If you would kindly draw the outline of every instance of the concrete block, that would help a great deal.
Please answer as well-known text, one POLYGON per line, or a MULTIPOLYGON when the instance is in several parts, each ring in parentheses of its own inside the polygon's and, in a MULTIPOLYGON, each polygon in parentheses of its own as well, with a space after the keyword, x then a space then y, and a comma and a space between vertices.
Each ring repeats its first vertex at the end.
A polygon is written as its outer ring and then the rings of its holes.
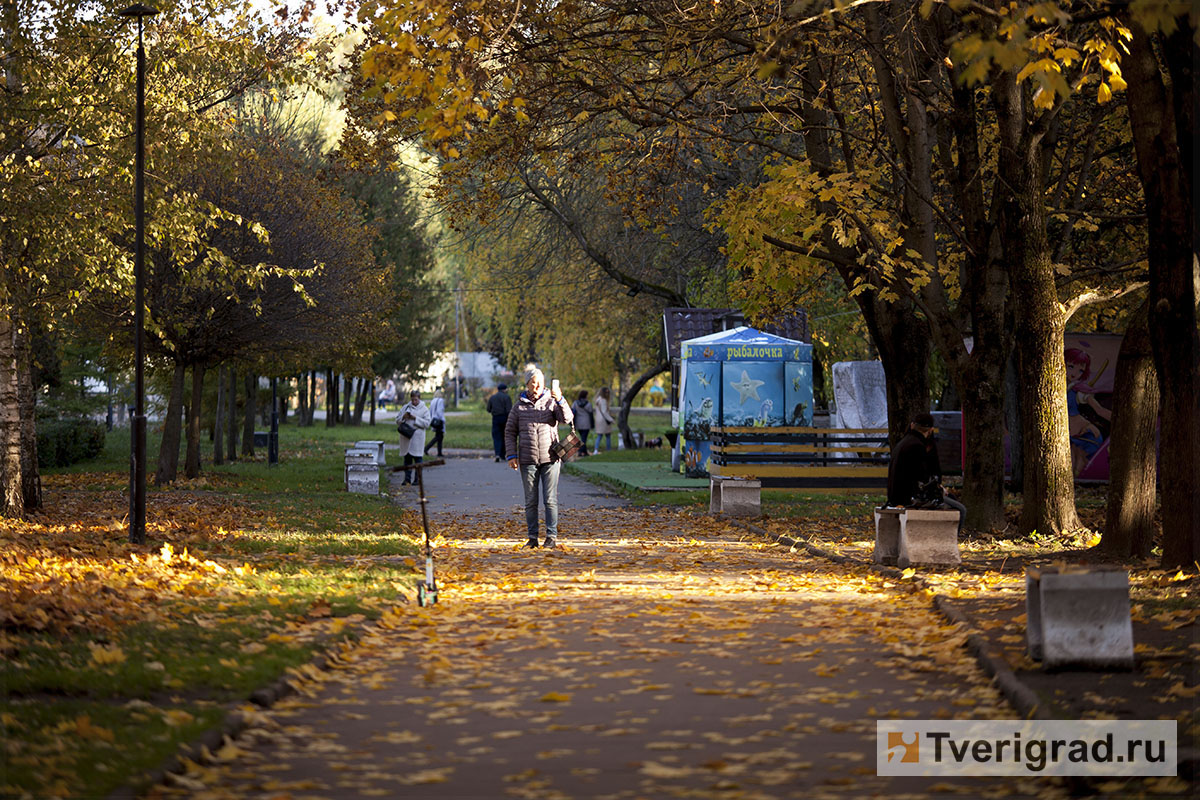
POLYGON ((379 491, 379 468, 373 465, 368 466, 362 465, 348 465, 346 469, 346 482, 347 490, 351 493, 357 493, 378 495, 379 491))
POLYGON ((914 564, 952 566, 961 564, 957 535, 959 514, 957 510, 905 509, 901 514, 897 565, 904 568, 914 564))
POLYGON ((345 450, 345 465, 349 466, 353 465, 360 466, 368 465, 377 466, 377 453, 372 449, 368 449, 351 448, 345 450))
POLYGON ((885 565, 896 565, 899 553, 900 527, 900 516, 903 510, 899 508, 881 507, 874 510, 875 527, 875 544, 873 554, 874 563, 885 565))
POLYGON ((363 450, 361 449, 371 450, 376 453, 376 462, 377 466, 386 466, 386 461, 384 447, 384 441, 380 440, 360 440, 355 443, 354 449, 363 450))
POLYGON ((761 515, 761 481, 756 479, 734 478, 710 475, 710 513, 744 517, 761 515))
POLYGON ((1128 574, 1126 570, 1112 569, 1064 570, 1052 568, 1030 569, 1026 574, 1027 644, 1031 658, 1042 661, 1046 669, 1075 668, 1129 670, 1134 667, 1134 656, 1128 574))

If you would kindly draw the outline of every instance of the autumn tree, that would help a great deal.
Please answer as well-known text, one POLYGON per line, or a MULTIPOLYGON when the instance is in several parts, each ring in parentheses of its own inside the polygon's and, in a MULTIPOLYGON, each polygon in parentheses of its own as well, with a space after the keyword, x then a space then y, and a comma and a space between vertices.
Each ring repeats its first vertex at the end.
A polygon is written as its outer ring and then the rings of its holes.
MULTIPOLYGON (((133 116, 131 38, 137 34, 125 21, 107 14, 97 15, 93 3, 69 2, 45 5, 5 2, 0 7, 4 89, 0 94, 0 156, 5 181, 0 186, 0 258, 5 263, 0 282, 0 340, 0 443, 0 451, 22 455, 3 462, 4 514, 17 516, 22 510, 13 500, 36 481, 33 399, 28 373, 28 312, 36 310, 50 327, 91 301, 93 293, 131 292, 132 160, 133 116)), ((296 39, 294 24, 259 20, 249 4, 234 0, 200 6, 182 0, 160 6, 162 13, 147 29, 147 45, 154 53, 148 83, 147 124, 151 169, 158 153, 160 164, 204 141, 213 110, 270 71, 285 76, 296 39)), ((166 237, 186 234, 172 228, 178 218, 170 213, 151 220, 151 232, 166 237)), ((205 212, 182 198, 174 208, 188 221, 205 212)))
POLYGON ((1149 321, 1150 340, 1161 393, 1162 436, 1160 454, 1163 519, 1163 564, 1170 567, 1192 565, 1200 556, 1200 244, 1195 223, 1195 70, 1200 54, 1196 9, 1190 3, 1131 3, 1129 55, 1122 60, 1129 86, 1126 92, 1139 175, 1144 189, 1149 240, 1148 256, 1150 272, 1149 321))

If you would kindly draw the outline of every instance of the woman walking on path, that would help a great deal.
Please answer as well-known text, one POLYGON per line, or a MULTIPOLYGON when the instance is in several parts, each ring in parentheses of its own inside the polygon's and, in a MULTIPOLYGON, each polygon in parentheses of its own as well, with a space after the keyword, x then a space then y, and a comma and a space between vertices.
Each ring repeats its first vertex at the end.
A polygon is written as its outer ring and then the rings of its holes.
POLYGON ((581 455, 588 456, 588 438, 593 425, 593 408, 588 399, 588 390, 581 390, 572 406, 576 429, 582 442, 581 455))
POLYGON ((409 437, 400 432, 400 449, 404 456, 405 475, 402 485, 413 484, 411 464, 422 464, 426 431, 432 422, 429 408, 421 400, 421 393, 414 389, 410 393, 410 402, 400 409, 397 419, 397 429, 401 429, 405 423, 413 429, 409 437))
POLYGON ((508 465, 520 472, 524 491, 528 536, 527 547, 538 548, 538 485, 540 481, 545 515, 546 535, 543 547, 552 548, 557 545, 558 500, 557 493, 561 463, 553 458, 549 448, 559 440, 557 425, 573 423, 573 415, 557 385, 550 391, 545 390, 545 380, 542 371, 535 368, 526 373, 526 388, 509 414, 505 432, 505 444, 508 465))
POLYGON ((442 390, 437 388, 429 408, 431 416, 431 422, 430 426, 434 433, 434 439, 423 448, 426 455, 436 444, 438 458, 443 456, 442 446, 445 427, 445 403, 442 390))
POLYGON ((614 421, 609 412, 609 404, 610 390, 606 385, 599 390, 594 406, 594 427, 597 437, 594 453, 599 453, 601 438, 605 439, 605 450, 611 450, 611 435, 614 421))

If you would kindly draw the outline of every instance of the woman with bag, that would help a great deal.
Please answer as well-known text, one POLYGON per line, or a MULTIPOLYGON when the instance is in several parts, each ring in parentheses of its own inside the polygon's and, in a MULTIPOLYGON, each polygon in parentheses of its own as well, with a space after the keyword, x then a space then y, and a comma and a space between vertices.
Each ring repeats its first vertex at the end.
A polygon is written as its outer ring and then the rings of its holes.
POLYGON ((609 403, 610 391, 608 386, 600 387, 594 406, 594 427, 597 437, 594 453, 599 454, 601 438, 605 439, 605 450, 611 450, 611 436, 614 420, 609 413, 609 403))
POLYGON ((431 416, 430 409, 422 403, 420 391, 414 390, 410 392, 410 402, 400 409, 397 420, 397 428, 400 435, 400 449, 404 456, 405 475, 402 485, 413 484, 411 465, 422 463, 423 458, 426 430, 431 424, 431 416))
POLYGON ((520 473, 524 492, 526 520, 528 533, 527 547, 538 548, 538 489, 540 484, 545 516, 546 536, 543 547, 552 548, 557 545, 558 498, 557 491, 561 462, 553 451, 560 450, 557 425, 572 424, 574 418, 556 381, 552 389, 546 391, 543 371, 535 368, 526 373, 526 390, 521 393, 508 418, 505 430, 505 449, 508 465, 520 473))
POLYGON ((572 406, 572 410, 575 421, 575 426, 582 442, 581 455, 588 456, 588 438, 593 426, 593 408, 588 399, 588 390, 581 390, 572 406))
POLYGON ((436 445, 438 458, 443 457, 442 445, 445 427, 445 404, 442 391, 439 387, 435 392, 429 408, 431 416, 431 428, 435 434, 432 441, 423 448, 426 455, 436 445))

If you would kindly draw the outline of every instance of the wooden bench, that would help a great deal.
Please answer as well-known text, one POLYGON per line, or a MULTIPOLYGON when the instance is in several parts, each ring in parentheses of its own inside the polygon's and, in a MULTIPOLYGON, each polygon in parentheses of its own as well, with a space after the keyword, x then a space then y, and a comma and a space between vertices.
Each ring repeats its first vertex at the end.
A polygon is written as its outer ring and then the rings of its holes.
POLYGON ((718 477, 756 479, 764 489, 794 488, 823 493, 886 493, 889 452, 887 429, 840 429, 793 427, 731 427, 715 426, 710 429, 711 445, 710 475, 718 477))

